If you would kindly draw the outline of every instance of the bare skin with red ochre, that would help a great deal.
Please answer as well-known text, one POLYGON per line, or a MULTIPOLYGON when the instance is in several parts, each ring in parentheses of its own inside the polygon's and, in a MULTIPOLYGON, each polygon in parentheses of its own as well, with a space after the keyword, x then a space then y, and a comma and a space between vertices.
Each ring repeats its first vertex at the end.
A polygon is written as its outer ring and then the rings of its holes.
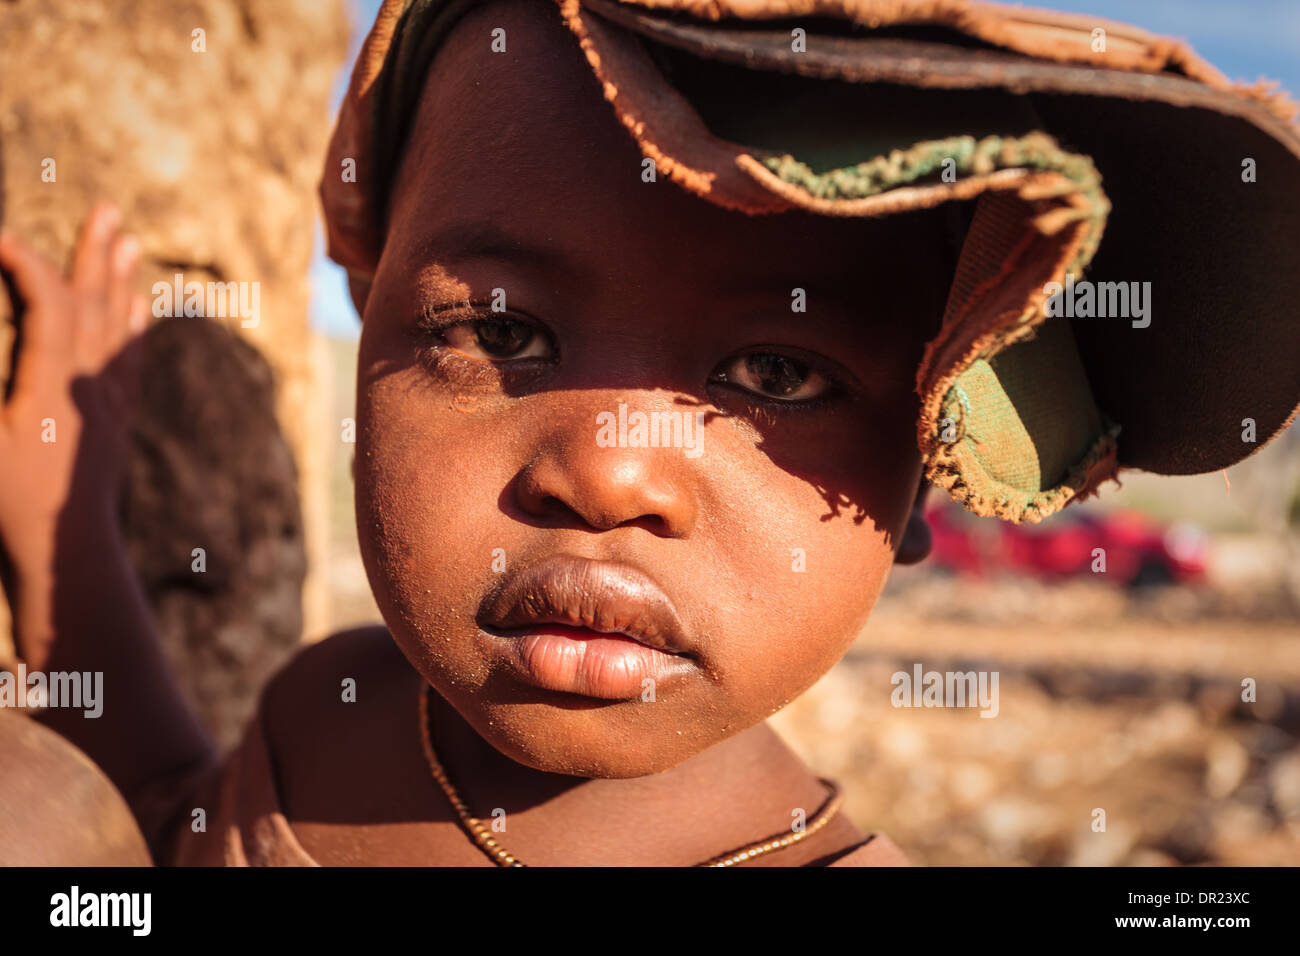
MULTIPOLYGON (((436 687, 434 743, 447 772, 477 816, 507 813, 502 842, 525 863, 686 865, 789 830, 797 810, 811 816, 826 798, 815 776, 763 722, 833 667, 863 625, 893 563, 924 555, 924 525, 914 518, 920 475, 913 376, 925 341, 935 332, 949 280, 939 219, 927 214, 856 223, 798 214, 750 218, 716 208, 664 181, 643 183, 640 153, 616 121, 553 10, 509 0, 467 14, 435 60, 392 194, 387 244, 365 308, 359 365, 355 476, 361 553, 387 627, 341 635, 305 651, 266 691, 268 735, 284 811, 304 849, 321 863, 491 864, 461 831, 422 758, 416 716, 422 679, 436 687), (703 414, 702 453, 691 457, 681 447, 606 447, 596 442, 597 415, 623 403, 633 410, 703 414), (486 55, 495 26, 512 37, 508 54, 486 55), (808 312, 791 313, 792 289, 806 290, 808 312), (357 702, 340 701, 342 679, 356 680, 357 702), (495 289, 505 289, 506 312, 489 310, 495 289), (655 678, 653 701, 643 697, 642 675, 655 678)), ((790 865, 832 860, 864 837, 843 817, 807 841, 749 865, 790 865)), ((111 725, 125 748, 140 726, 111 725)))

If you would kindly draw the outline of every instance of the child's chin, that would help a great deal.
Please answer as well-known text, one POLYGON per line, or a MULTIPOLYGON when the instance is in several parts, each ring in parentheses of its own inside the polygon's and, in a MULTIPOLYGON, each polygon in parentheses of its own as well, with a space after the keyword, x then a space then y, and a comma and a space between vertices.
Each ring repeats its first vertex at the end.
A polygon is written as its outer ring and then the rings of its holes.
POLYGON ((515 762, 542 772, 590 778, 630 778, 662 773, 690 759, 717 741, 701 741, 694 734, 690 739, 671 730, 646 731, 643 725, 632 731, 619 720, 601 720, 609 715, 594 711, 576 712, 557 708, 547 715, 538 715, 535 706, 529 706, 526 713, 509 714, 500 712, 511 708, 493 708, 490 714, 475 715, 470 722, 482 738, 495 749, 515 762))

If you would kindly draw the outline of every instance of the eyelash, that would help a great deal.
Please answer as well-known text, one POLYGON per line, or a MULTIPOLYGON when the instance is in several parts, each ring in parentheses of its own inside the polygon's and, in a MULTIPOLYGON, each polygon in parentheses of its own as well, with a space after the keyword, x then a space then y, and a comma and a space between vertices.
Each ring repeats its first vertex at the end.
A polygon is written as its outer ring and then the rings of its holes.
MULTIPOLYGON (((457 356, 442 338, 446 330, 504 314, 492 311, 487 303, 469 302, 455 307, 442 309, 426 306, 421 312, 412 329, 418 358, 432 374, 457 386, 472 387, 485 387, 497 385, 507 376, 516 381, 529 375, 535 375, 552 362, 535 358, 505 362, 475 361, 457 356)), ((550 339, 546 332, 528 316, 511 311, 510 316, 530 323, 538 334, 550 339)))
POLYGON ((785 413, 799 413, 816 411, 841 402, 848 396, 838 382, 822 372, 831 386, 826 393, 815 398, 795 401, 785 401, 748 390, 730 383, 711 380, 707 383, 709 387, 720 388, 739 397, 751 418, 761 411, 770 411, 775 409, 785 413))
POLYGON ((846 386, 843 378, 820 363, 813 362, 806 357, 773 347, 767 349, 758 347, 731 356, 720 365, 726 365, 747 355, 771 353, 785 355, 798 359, 826 381, 828 387, 825 393, 814 398, 791 401, 764 395, 734 383, 710 377, 706 384, 710 388, 722 389, 738 397, 744 403, 747 414, 753 417, 758 413, 774 410, 784 413, 813 412, 851 400, 854 392, 846 386))
POLYGON ((498 315, 508 314, 514 317, 515 313, 493 313, 486 303, 470 302, 448 308, 439 309, 431 306, 424 307, 417 318, 413 331, 421 341, 433 338, 441 341, 444 331, 457 326, 466 325, 498 315))
MULTIPOLYGON (((446 330, 503 314, 491 311, 486 303, 469 302, 452 308, 439 309, 429 306, 422 310, 413 328, 419 360, 434 374, 456 385, 469 387, 498 385, 503 377, 537 373, 543 365, 553 365, 554 361, 535 358, 498 362, 462 359, 449 350, 442 336, 446 330)), ((766 416, 775 411, 787 414, 817 411, 851 398, 840 377, 822 367, 813 367, 829 384, 828 390, 815 398, 791 401, 763 395, 730 382, 708 378, 706 388, 724 390, 739 398, 750 417, 766 416)), ((526 321, 554 347, 554 340, 531 317, 511 311, 512 317, 526 321)), ((756 354, 762 350, 752 349, 748 354, 756 354)))

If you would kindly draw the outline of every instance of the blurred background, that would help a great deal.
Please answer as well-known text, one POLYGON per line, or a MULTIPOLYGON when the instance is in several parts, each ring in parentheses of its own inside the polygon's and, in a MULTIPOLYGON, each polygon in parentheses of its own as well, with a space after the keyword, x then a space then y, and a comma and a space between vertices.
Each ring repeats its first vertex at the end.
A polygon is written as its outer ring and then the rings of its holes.
MULTIPOLYGON (((1300 864, 1300 429, 1287 436, 1226 473, 1180 478, 1133 475, 1038 528, 978 519, 931 495, 935 553, 924 566, 896 569, 870 623, 845 660, 813 689, 773 718, 778 729, 816 769, 846 785, 846 810, 864 830, 884 830, 920 864, 1300 864), (927 670, 991 670, 1000 674, 999 715, 982 720, 976 710, 893 708, 890 676, 919 663, 927 670), (1241 700, 1246 677, 1256 682, 1255 701, 1241 700), (1106 552, 1106 572, 1093 571, 1096 548, 1106 552), (1105 832, 1092 828, 1097 808, 1106 813, 1105 832)), ((341 271, 324 257, 314 190, 335 108, 379 0, 7 0, 0 7, 0 156, 4 171, 0 220, 61 260, 94 196, 112 195, 145 243, 145 287, 160 277, 261 279, 264 327, 234 337, 218 326, 196 338, 159 328, 151 332, 155 411, 140 424, 125 512, 132 551, 189 697, 222 743, 232 744, 249 716, 262 682, 305 640, 378 619, 356 547, 346 421, 353 415, 357 322, 341 271), (214 574, 198 593, 175 575, 195 541, 208 546, 214 574), (59 156, 59 185, 41 184, 33 171, 48 156, 59 156), (206 50, 194 56, 192 29, 205 29, 206 50)), ((1181 37, 1234 80, 1267 77, 1300 92, 1300 3, 1081 0, 1034 5, 1093 13, 1181 37)), ((0 601, 0 662, 6 657, 0 601)))

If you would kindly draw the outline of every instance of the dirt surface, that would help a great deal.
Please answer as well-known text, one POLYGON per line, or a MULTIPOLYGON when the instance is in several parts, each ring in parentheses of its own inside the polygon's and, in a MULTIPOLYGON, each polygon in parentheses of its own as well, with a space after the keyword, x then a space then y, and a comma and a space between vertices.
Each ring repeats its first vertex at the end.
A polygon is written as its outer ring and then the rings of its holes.
POLYGON ((975 585, 931 578, 889 594, 846 659, 819 684, 775 717, 772 723, 820 772, 839 779, 847 789, 846 811, 863 828, 886 831, 919 864, 1143 865, 1212 863, 1269 865, 1300 864, 1300 624, 1294 620, 1179 618, 1170 608, 1201 606, 1201 596, 1173 589, 1135 598, 1102 585, 1039 586, 1017 581, 975 585), (984 719, 977 708, 893 707, 893 675, 920 663, 925 671, 996 671, 999 675, 997 716, 984 719), (971 619, 962 604, 1008 618, 1003 624, 971 619), (1256 702, 1242 702, 1242 679, 1256 680, 1256 702))

